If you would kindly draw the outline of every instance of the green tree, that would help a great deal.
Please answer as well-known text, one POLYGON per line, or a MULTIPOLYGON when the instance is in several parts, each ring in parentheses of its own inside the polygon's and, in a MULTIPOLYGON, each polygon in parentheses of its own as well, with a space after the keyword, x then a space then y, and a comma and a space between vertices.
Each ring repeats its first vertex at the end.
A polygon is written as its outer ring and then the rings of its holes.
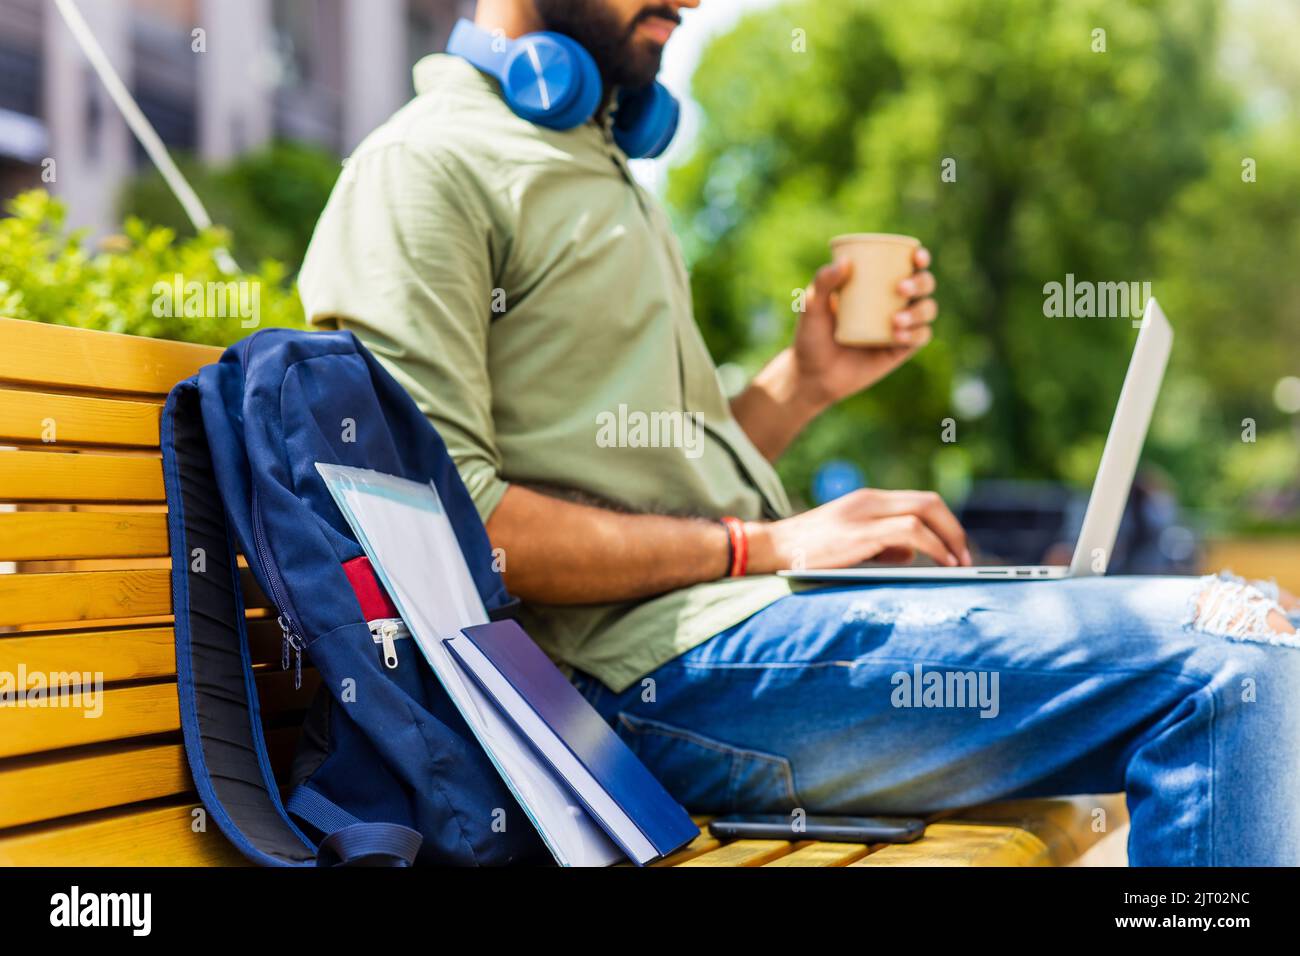
POLYGON ((1300 416, 1279 409, 1272 394, 1281 378, 1300 375, 1300 231, 1295 198, 1300 195, 1300 134, 1287 122, 1223 137, 1214 147, 1211 172, 1183 192, 1156 232, 1155 243, 1162 269, 1158 287, 1183 344, 1172 360, 1165 400, 1153 426, 1154 443, 1177 475, 1184 493, 1218 514, 1219 523, 1242 522, 1244 512, 1259 511, 1259 517, 1276 522, 1278 500, 1300 503, 1300 416))
MULTIPOLYGON (((234 256, 246 267, 270 258, 284 264, 296 275, 317 220, 341 168, 337 157, 318 147, 304 143, 278 142, 239 158, 227 166, 212 167, 184 157, 178 163, 206 204, 214 222, 227 229, 232 239, 234 256)), ((151 170, 127 184, 118 204, 123 219, 134 216, 147 222, 168 227, 181 237, 193 236, 195 231, 159 173, 151 170)))
POLYGON ((1216 0, 916 0, 905 5, 876 0, 798 1, 749 16, 707 49, 693 91, 704 113, 697 152, 672 176, 669 192, 692 266, 698 313, 716 357, 750 366, 788 339, 794 320, 790 297, 828 257, 827 238, 852 230, 902 232, 921 236, 935 253, 942 314, 936 340, 890 380, 823 417, 781 463, 785 479, 802 492, 815 465, 830 451, 859 462, 874 485, 946 484, 968 472, 1055 478, 1082 470, 1077 460, 1092 462, 1111 415, 1133 333, 1128 320, 1046 318, 1043 287, 1072 273, 1079 281, 1155 281, 1154 228, 1179 194, 1209 170, 1211 145, 1233 122, 1235 101, 1215 70, 1219 26, 1216 0), (990 413, 965 420, 950 400, 953 383, 968 378, 986 382, 994 400, 990 413), (958 418, 957 444, 940 444, 941 420, 958 418), (944 181, 945 160, 956 181, 944 181))

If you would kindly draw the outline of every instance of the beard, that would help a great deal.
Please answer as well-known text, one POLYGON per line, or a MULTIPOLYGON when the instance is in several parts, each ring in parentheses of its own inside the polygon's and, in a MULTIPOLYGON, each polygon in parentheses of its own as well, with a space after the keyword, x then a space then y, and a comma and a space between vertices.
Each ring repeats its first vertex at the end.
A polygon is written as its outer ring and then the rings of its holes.
POLYGON ((628 23, 621 22, 617 13, 603 0, 535 0, 535 6, 547 30, 568 36, 584 47, 593 57, 606 85, 635 89, 646 86, 653 82, 660 69, 663 47, 659 44, 637 37, 634 32, 641 21, 651 16, 657 16, 677 23, 681 19, 671 8, 651 6, 643 9, 628 23))

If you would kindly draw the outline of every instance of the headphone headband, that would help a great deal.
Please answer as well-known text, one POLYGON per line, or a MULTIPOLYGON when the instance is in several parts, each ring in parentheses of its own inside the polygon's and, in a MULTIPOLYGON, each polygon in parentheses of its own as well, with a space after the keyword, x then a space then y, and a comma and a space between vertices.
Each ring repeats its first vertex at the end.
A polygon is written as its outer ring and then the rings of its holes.
POLYGON ((491 33, 478 27, 467 19, 461 18, 455 25, 450 35, 447 46, 447 52, 460 56, 470 62, 482 71, 494 74, 499 73, 504 67, 511 41, 503 35, 491 33))
MULTIPOLYGON (((461 57, 484 73, 498 79, 505 101, 519 117, 547 128, 563 131, 579 127, 592 118, 603 97, 603 83, 593 56, 576 41, 565 35, 549 31, 535 32, 513 39, 484 30, 465 18, 457 22, 448 41, 447 53, 461 57)), ((654 158, 662 153, 676 131, 680 109, 676 99, 657 81, 642 89, 620 93, 613 138, 630 158, 654 158)))

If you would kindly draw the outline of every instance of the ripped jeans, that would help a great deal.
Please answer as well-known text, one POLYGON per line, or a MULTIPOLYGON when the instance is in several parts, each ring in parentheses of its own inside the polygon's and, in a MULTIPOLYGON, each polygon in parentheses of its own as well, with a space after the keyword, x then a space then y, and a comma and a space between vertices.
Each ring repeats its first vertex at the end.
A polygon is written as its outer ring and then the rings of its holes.
POLYGON ((1132 865, 1300 865, 1300 639, 1264 627, 1268 597, 1216 578, 1104 577, 1053 582, 891 585, 810 590, 795 593, 678 657, 619 695, 583 673, 574 682, 674 795, 693 812, 748 811, 919 815, 1000 799, 1125 791, 1130 813, 1129 859, 1132 865))

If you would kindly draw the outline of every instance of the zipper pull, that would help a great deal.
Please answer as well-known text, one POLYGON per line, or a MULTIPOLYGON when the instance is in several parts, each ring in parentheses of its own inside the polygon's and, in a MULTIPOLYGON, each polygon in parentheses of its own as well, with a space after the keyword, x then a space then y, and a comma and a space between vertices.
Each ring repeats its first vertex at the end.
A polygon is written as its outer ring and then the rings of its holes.
POLYGON ((283 614, 277 616, 277 622, 281 628, 282 634, 281 661, 281 667, 282 671, 287 670, 289 666, 290 660, 291 633, 289 627, 283 614))
POLYGON ((302 645, 293 631, 285 615, 281 613, 276 619, 282 631, 282 642, 281 665, 282 670, 287 670, 289 666, 290 649, 293 649, 295 666, 294 687, 295 691, 301 688, 302 680, 301 676, 302 668, 302 645))
POLYGON ((397 669, 398 663, 395 646, 395 638, 400 628, 397 622, 388 620, 381 623, 377 640, 382 646, 384 662, 389 669, 397 669))

